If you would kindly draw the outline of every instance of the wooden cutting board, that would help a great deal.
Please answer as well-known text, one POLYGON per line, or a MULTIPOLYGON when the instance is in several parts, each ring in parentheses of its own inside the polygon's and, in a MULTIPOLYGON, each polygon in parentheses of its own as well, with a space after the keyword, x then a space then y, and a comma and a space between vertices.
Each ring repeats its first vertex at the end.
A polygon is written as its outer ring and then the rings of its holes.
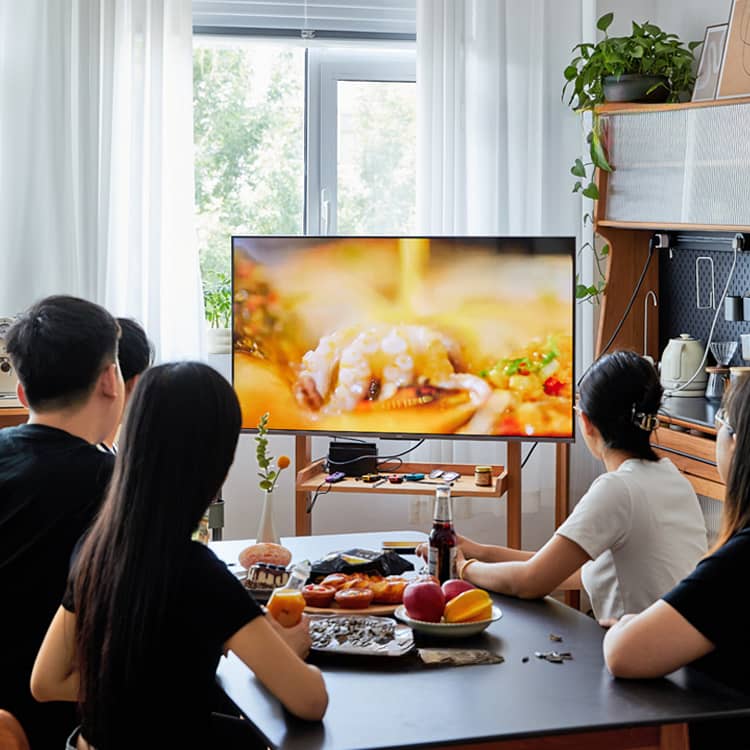
POLYGON ((335 605, 327 608, 322 608, 306 606, 304 612, 310 614, 341 615, 390 615, 401 605, 399 604, 375 604, 371 605, 366 608, 354 609, 347 609, 341 608, 335 605))

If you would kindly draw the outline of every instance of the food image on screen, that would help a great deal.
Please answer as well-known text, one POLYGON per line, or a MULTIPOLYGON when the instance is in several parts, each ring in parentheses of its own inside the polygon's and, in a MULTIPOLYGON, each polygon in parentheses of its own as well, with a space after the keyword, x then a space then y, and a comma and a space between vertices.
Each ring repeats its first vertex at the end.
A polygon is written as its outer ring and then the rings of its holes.
POLYGON ((497 436, 542 439, 571 439, 573 424, 573 311, 574 239, 568 238, 233 237, 233 382, 241 404, 244 429, 254 429, 263 413, 270 412, 269 429, 280 431, 388 435, 446 435, 470 438, 497 436))

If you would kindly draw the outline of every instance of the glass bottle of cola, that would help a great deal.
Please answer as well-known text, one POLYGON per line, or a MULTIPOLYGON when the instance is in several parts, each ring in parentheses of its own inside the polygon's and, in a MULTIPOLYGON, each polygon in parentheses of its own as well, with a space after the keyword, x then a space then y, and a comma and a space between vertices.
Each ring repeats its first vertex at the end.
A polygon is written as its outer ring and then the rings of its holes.
POLYGON ((428 561, 429 573, 439 579, 440 583, 455 577, 455 564, 457 537, 453 524, 451 489, 447 484, 436 487, 436 492, 432 530, 429 536, 428 561))

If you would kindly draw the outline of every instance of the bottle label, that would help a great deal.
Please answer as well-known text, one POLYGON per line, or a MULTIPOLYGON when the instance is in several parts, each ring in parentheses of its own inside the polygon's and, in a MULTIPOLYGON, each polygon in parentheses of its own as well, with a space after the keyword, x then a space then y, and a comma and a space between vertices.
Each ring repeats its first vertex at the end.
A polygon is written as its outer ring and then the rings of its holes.
POLYGON ((457 548, 444 546, 440 548, 438 547, 430 546, 428 550, 428 566, 429 574, 437 578, 442 583, 449 579, 456 577, 455 563, 457 548))

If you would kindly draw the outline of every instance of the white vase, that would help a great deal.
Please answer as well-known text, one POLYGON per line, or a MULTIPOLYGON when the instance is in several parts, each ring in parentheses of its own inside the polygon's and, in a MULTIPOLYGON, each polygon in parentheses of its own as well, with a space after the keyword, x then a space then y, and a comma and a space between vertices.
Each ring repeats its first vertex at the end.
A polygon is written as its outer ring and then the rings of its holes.
POLYGON ((273 517, 273 491, 265 491, 263 505, 257 534, 256 538, 256 542, 267 542, 279 544, 280 540, 275 528, 273 517))

